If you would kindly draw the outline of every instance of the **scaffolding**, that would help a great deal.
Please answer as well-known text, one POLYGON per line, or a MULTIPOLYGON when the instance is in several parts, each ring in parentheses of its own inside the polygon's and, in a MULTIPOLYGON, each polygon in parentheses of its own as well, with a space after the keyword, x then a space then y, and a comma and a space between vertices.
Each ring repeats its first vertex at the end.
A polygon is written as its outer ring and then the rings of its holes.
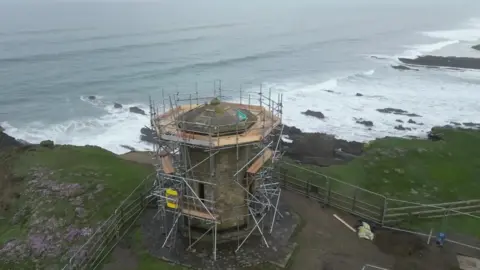
POLYGON ((210 233, 212 237, 212 255, 214 262, 217 258, 218 227, 222 224, 232 222, 237 225, 235 237, 237 242, 236 253, 255 231, 265 246, 270 247, 264 235, 266 231, 272 233, 276 220, 282 216, 278 209, 281 192, 280 185, 273 176, 274 167, 282 155, 280 140, 283 131, 282 118, 282 95, 278 93, 276 102, 272 98, 272 90, 263 91, 261 86, 259 92, 245 91, 226 91, 222 89, 220 81, 215 81, 212 96, 201 96, 197 90, 191 94, 176 93, 166 96, 162 90, 161 103, 156 103, 150 99, 151 128, 155 131, 157 142, 154 147, 154 154, 157 161, 157 174, 152 195, 157 199, 158 209, 156 217, 162 220, 162 233, 166 236, 161 248, 173 248, 177 239, 177 233, 181 232, 184 239, 188 239, 187 252, 210 233), (245 124, 239 127, 239 121, 235 122, 235 127, 230 126, 235 132, 223 136, 217 131, 223 129, 218 126, 211 126, 207 123, 201 124, 204 129, 209 130, 208 134, 199 134, 187 128, 193 124, 198 126, 199 122, 187 123, 182 115, 195 109, 205 106, 214 98, 226 106, 250 111, 256 117, 255 122, 245 124), (244 195, 244 202, 233 209, 221 209, 217 191, 205 196, 204 190, 219 189, 218 185, 232 185, 244 195), (216 156, 221 155, 225 151, 235 152, 236 164, 229 164, 234 168, 228 176, 219 181, 215 181, 217 166, 216 156), (202 234, 198 233, 196 237, 191 236, 193 223, 201 223, 205 230, 202 234), (205 157, 201 160, 192 161, 191 153, 196 151, 204 152, 205 157), (247 223, 240 234, 240 220, 247 223), (225 216, 226 210, 236 214, 225 216), (253 151, 244 151, 247 145, 253 151), (199 171, 200 166, 208 169, 199 171))

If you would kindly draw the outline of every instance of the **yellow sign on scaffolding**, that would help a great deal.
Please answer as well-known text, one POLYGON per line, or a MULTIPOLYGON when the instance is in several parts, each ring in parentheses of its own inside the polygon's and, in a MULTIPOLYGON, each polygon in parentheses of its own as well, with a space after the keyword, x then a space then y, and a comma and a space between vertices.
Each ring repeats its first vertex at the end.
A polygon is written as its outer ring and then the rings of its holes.
POLYGON ((177 205, 178 199, 178 193, 176 190, 169 188, 166 189, 167 206, 168 208, 177 209, 178 207, 178 203, 177 205))

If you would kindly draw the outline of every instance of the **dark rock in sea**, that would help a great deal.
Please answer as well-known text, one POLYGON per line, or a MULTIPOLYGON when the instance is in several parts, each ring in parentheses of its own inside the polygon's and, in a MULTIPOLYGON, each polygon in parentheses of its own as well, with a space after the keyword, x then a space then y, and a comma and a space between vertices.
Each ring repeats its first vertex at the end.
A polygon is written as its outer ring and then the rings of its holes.
POLYGON ((400 119, 396 119, 396 122, 403 123, 404 123, 404 121, 400 119))
POLYGON ((150 143, 155 144, 157 143, 156 136, 156 132, 150 128, 146 127, 145 127, 141 129, 140 132, 141 133, 140 138, 142 141, 150 143))
POLYGON ((390 108, 385 108, 383 109, 377 109, 377 111, 383 113, 398 114, 403 115, 409 112, 400 109, 390 108))
POLYGON ((288 148, 285 149, 285 155, 304 164, 311 164, 321 166, 327 166, 339 164, 343 164, 351 160, 351 157, 361 155, 363 152, 363 143, 357 142, 351 142, 335 138, 334 136, 321 133, 303 133, 298 128, 286 126, 285 125, 283 133, 293 140, 293 143, 288 144, 288 148))
POLYGON ((315 117, 319 119, 324 119, 325 117, 323 113, 318 111, 307 110, 307 111, 301 113, 308 116, 310 116, 315 117))
POLYGON ((472 46, 473 49, 478 50, 480 51, 480 44, 478 45, 472 46))
POLYGON ((356 95, 354 96, 360 97, 364 95, 360 93, 356 93, 356 95))
POLYGON ((421 117, 420 115, 412 113, 410 113, 406 111, 401 109, 391 108, 385 108, 383 109, 377 109, 378 112, 391 114, 402 115, 413 117, 421 117))
POLYGON ((409 130, 409 131, 413 129, 406 127, 405 127, 401 125, 398 125, 394 127, 396 130, 401 130, 402 131, 409 130))
POLYGON ((123 107, 122 105, 118 103, 114 103, 114 108, 119 109, 123 107))
POLYGON ((395 69, 403 71, 408 70, 418 71, 420 70, 412 68, 402 65, 392 65, 391 67, 395 69))
POLYGON ((134 107, 130 107, 129 110, 130 112, 143 115, 146 115, 145 111, 135 106, 134 107))
POLYGON ((46 141, 41 141, 40 144, 40 146, 48 148, 54 148, 54 142, 50 140, 44 140, 46 141))
POLYGON ((354 118, 356 122, 356 123, 364 125, 368 127, 372 127, 374 125, 372 121, 365 120, 361 119, 358 119, 354 118))
POLYGON ((88 96, 88 99, 91 100, 96 100, 96 96, 90 95, 92 96, 88 96))
POLYGON ((331 93, 336 93, 332 90, 326 90, 326 89, 323 91, 331 93))
POLYGON ((408 122, 409 124, 422 125, 423 125, 423 123, 417 122, 411 119, 409 119, 408 122))
POLYGON ((480 69, 480 58, 459 57, 447 56, 449 57, 427 55, 425 56, 420 56, 416 58, 412 59, 406 58, 399 58, 400 61, 406 64, 413 65, 417 65, 431 67, 444 67, 455 68, 476 69, 480 69))
POLYGON ((288 136, 301 135, 303 133, 302 131, 294 126, 290 126, 284 125, 283 132, 283 134, 290 135, 288 136))

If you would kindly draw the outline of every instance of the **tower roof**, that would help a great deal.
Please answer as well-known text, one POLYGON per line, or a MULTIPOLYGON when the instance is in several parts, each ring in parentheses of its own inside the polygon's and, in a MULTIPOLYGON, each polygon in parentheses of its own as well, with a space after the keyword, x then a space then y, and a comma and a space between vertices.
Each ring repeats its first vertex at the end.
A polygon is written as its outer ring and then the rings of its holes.
POLYGON ((210 103, 193 109, 182 114, 180 117, 179 127, 187 132, 210 135, 213 136, 223 136, 238 133, 249 128, 257 121, 257 117, 253 113, 246 109, 231 103, 223 103, 216 99, 213 99, 210 103))

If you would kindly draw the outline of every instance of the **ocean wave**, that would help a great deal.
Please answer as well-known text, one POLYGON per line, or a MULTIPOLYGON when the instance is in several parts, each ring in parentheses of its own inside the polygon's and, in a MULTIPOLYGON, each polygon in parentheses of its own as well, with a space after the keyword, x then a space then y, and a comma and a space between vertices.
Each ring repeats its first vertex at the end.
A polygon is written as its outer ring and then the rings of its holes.
POLYGON ((19 125, 15 126, 7 122, 2 122, 0 125, 13 137, 33 143, 38 143, 44 140, 52 140, 56 143, 60 144, 83 145, 96 145, 118 154, 122 154, 129 151, 120 145, 127 145, 139 150, 151 150, 150 146, 140 140, 140 129, 146 125, 149 125, 149 117, 129 112, 129 107, 135 106, 148 111, 148 106, 140 103, 124 104, 121 109, 114 108, 113 102, 106 100, 101 96, 96 96, 96 100, 89 100, 87 96, 82 96, 81 100, 88 103, 97 108, 103 109, 104 114, 98 117, 79 118, 53 124, 46 124, 40 121, 31 122, 25 125, 19 125))
POLYGON ((5 58, 0 58, 0 64, 3 63, 36 63, 44 61, 55 61, 72 57, 87 56, 91 57, 95 55, 109 53, 123 52, 134 49, 144 49, 152 47, 156 47, 172 45, 176 45, 184 43, 190 43, 199 41, 207 38, 203 36, 199 36, 197 37, 177 39, 168 41, 153 42, 140 44, 131 44, 116 46, 97 48, 90 49, 86 50, 75 50, 62 52, 52 53, 38 54, 26 56, 5 58))
POLYGON ((423 55, 429 54, 451 45, 457 44, 461 41, 457 40, 449 40, 447 41, 443 41, 432 43, 411 45, 404 46, 410 49, 398 54, 392 55, 372 54, 366 56, 371 59, 372 59, 386 62, 390 64, 400 64, 399 58, 413 59, 423 55))
POLYGON ((68 82, 62 83, 62 87, 82 87, 103 85, 107 85, 113 82, 120 82, 138 80, 144 80, 153 78, 155 79, 159 79, 164 77, 173 76, 181 73, 187 71, 194 73, 195 71, 210 68, 217 68, 237 64, 272 58, 287 54, 291 51, 288 50, 280 50, 276 51, 263 52, 244 56, 220 59, 216 60, 200 62, 179 66, 169 68, 159 69, 156 65, 152 65, 152 68, 146 70, 142 70, 134 72, 128 71, 120 74, 116 74, 96 80, 87 80, 68 82))
POLYGON ((85 27, 83 28, 55 28, 47 29, 31 30, 27 30, 12 32, 1 32, 0 35, 2 37, 11 37, 15 36, 34 35, 57 34, 70 33, 74 32, 78 32, 94 30, 96 28, 89 27, 85 27))
POLYGON ((397 58, 411 58, 411 59, 430 53, 441 50, 441 49, 454 44, 457 44, 461 41, 457 40, 446 40, 448 41, 444 41, 433 43, 425 44, 421 44, 406 46, 406 47, 410 48, 402 53, 402 54, 394 56, 397 58))
POLYGON ((457 29, 448 30, 432 31, 422 32, 423 35, 434 38, 450 40, 456 40, 463 41, 472 42, 480 40, 480 19, 476 18, 471 18, 466 24, 463 28, 457 29))
POLYGON ((126 33, 106 35, 100 35, 83 38, 74 39, 70 39, 59 41, 53 43, 63 44, 83 42, 88 42, 104 40, 108 40, 120 38, 125 38, 138 37, 158 35, 158 34, 181 33, 194 31, 201 30, 211 30, 215 29, 230 28, 241 24, 235 23, 226 23, 224 24, 216 24, 204 25, 181 27, 177 28, 148 31, 142 32, 126 33))

